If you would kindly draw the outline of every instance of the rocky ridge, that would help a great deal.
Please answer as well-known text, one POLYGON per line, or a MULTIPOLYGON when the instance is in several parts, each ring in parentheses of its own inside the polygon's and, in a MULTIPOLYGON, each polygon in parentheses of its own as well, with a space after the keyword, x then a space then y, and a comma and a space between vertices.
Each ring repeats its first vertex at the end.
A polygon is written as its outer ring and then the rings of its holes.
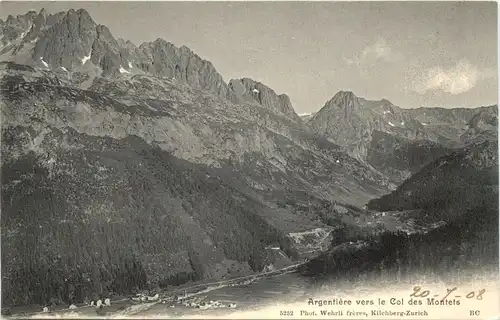
POLYGON ((479 113, 489 114, 494 118, 498 115, 497 106, 477 108, 459 108, 455 109, 433 108, 403 109, 385 99, 374 101, 358 97, 351 92, 340 91, 329 100, 320 111, 307 121, 308 125, 317 132, 324 135, 333 142, 343 147, 352 155, 361 159, 366 159, 369 146, 372 140, 372 136, 375 131, 382 132, 410 140, 427 140, 438 143, 446 147, 459 147, 464 145, 464 141, 460 138, 469 128, 471 119, 479 113))
POLYGON ((129 41, 116 40, 106 26, 96 24, 85 9, 76 10, 72 10, 49 15, 44 9, 37 13, 33 11, 16 17, 9 16, 3 26, 0 34, 1 38, 0 60, 39 66, 43 68, 58 69, 68 72, 84 71, 95 76, 114 76, 124 73, 147 73, 155 76, 176 79, 186 83, 193 87, 212 91, 223 97, 229 96, 229 91, 221 76, 209 61, 204 60, 185 46, 178 48, 172 44, 162 39, 136 46, 129 41))
POLYGON ((306 123, 314 131, 324 136, 329 140, 338 145, 352 156, 380 171, 397 185, 429 163, 455 149, 464 147, 472 143, 479 141, 497 140, 498 116, 498 107, 494 106, 475 108, 458 108, 454 109, 432 108, 403 109, 384 99, 377 101, 373 101, 358 97, 351 92, 341 91, 328 101, 322 109, 313 116, 307 119, 306 123))
POLYGON ((249 79, 241 80, 243 86, 260 88, 262 95, 250 98, 225 84, 212 66, 184 47, 178 48, 162 39, 136 47, 128 41, 114 39, 106 27, 96 24, 84 9, 51 15, 43 12, 8 18, 3 26, 0 70, 2 138, 2 262, 3 286, 10 294, 1 296, 6 304, 48 303, 51 299, 80 301, 106 291, 125 293, 137 287, 155 288, 202 279, 217 279, 262 271, 271 262, 264 248, 276 248, 290 260, 301 259, 304 249, 309 255, 323 245, 322 238, 305 246, 292 236, 316 230, 313 235, 324 236, 330 228, 319 214, 308 210, 308 205, 335 202, 361 205, 394 187, 387 178, 363 163, 350 157, 336 145, 308 129, 293 111, 289 98, 249 79), (15 285, 22 277, 24 285, 15 285), (47 279, 40 270, 51 274, 47 279))
POLYGON ((128 41, 114 38, 106 27, 95 23, 84 9, 48 14, 43 10, 0 21, 0 74, 2 125, 2 253, 3 288, 11 288, 12 294, 2 298, 10 304, 43 302, 55 297, 62 300, 82 300, 99 291, 128 292, 137 287, 165 286, 201 279, 216 279, 260 271, 270 267, 269 247, 290 261, 321 250, 340 216, 360 210, 348 205, 360 206, 395 189, 395 184, 448 150, 448 146, 470 143, 480 136, 489 139, 495 123, 496 109, 474 118, 478 111, 403 110, 385 100, 369 101, 341 91, 305 123, 294 111, 289 98, 252 79, 244 78, 226 83, 213 66, 186 47, 177 47, 162 39, 136 46, 128 41), (394 162, 388 167, 374 161, 380 157, 394 162), (49 280, 39 270, 50 272, 49 280), (23 286, 12 285, 23 278, 23 286), (430 159, 425 153, 434 150, 430 159))
POLYGON ((254 101, 277 114, 283 115, 297 122, 300 122, 298 115, 295 113, 289 97, 285 94, 278 95, 270 88, 261 83, 248 78, 244 78, 242 79, 234 79, 229 82, 230 88, 235 92, 238 97, 242 97, 246 101, 254 101))

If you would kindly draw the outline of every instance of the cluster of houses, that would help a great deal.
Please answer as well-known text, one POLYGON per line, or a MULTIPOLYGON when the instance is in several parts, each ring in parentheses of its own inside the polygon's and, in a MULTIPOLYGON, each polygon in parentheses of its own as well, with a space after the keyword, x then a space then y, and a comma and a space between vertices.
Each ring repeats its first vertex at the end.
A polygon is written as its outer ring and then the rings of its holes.
MULTIPOLYGON (((107 298, 103 301, 100 299, 96 301, 91 301, 89 305, 92 306, 97 306, 95 307, 100 308, 106 306, 110 306, 111 304, 111 302, 109 298, 107 298)), ((71 306, 70 307, 71 309, 71 306)))
MULTIPOLYGON (((220 301, 216 300, 204 301, 199 301, 194 300, 188 301, 183 297, 177 297, 177 303, 181 304, 186 307, 201 309, 235 308, 238 306, 234 303, 224 303, 220 301)), ((146 294, 138 294, 130 299, 133 301, 140 302, 151 302, 161 300, 158 293, 153 296, 150 296, 146 294)), ((98 309, 111 305, 111 302, 109 298, 104 299, 100 299, 96 301, 91 301, 87 306, 92 306, 98 309)), ((71 304, 68 309, 77 309, 77 305, 71 304)), ((47 312, 52 311, 48 307, 44 307, 42 312, 47 312)), ((166 303, 167 301, 163 299, 162 303, 166 303)), ((171 308, 175 307, 172 303, 171 308)))
MULTIPOLYGON (((167 304, 167 300, 175 301, 179 304, 181 304, 186 307, 201 309, 206 309, 229 308, 236 308, 236 303, 231 303, 225 304, 220 301, 215 300, 211 300, 207 302, 197 299, 187 300, 187 295, 183 296, 177 296, 172 299, 172 298, 162 301, 163 304, 167 304)), ((157 294, 153 296, 149 296, 144 294, 137 294, 136 297, 130 298, 134 301, 139 302, 148 302, 155 301, 159 300, 159 295, 157 294)), ((176 304, 172 304, 168 307, 174 308, 176 304)))
POLYGON ((222 302, 215 300, 211 300, 207 302, 199 302, 199 303, 194 301, 186 302, 183 303, 184 306, 189 307, 201 309, 207 309, 228 308, 236 308, 236 304, 235 303, 223 304, 222 302))
MULTIPOLYGON (((96 301, 90 301, 89 306, 93 306, 97 308, 102 308, 106 306, 110 306, 111 305, 111 301, 109 298, 103 299, 105 300, 100 299, 96 301)), ((52 311, 53 308, 50 308, 47 306, 42 309, 42 312, 44 312, 44 313, 52 311)), ((73 309, 77 309, 77 306, 74 304, 70 304, 72 305, 69 305, 68 309, 72 310, 73 309)))
POLYGON ((158 293, 153 296, 147 296, 149 295, 139 293, 139 294, 135 295, 137 296, 135 297, 130 298, 134 301, 141 302, 148 302, 158 301, 159 299, 159 295, 158 293))

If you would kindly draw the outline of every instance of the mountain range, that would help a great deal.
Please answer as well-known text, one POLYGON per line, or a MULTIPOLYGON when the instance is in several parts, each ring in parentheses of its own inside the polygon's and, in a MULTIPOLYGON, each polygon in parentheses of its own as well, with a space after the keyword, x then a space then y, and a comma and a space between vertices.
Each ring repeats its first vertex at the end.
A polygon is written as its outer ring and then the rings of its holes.
MULTIPOLYGON (((0 75, 2 126, 2 272, 3 302, 9 305, 81 300, 106 292, 128 293, 137 288, 154 288, 203 279, 219 279, 247 274, 315 255, 331 242, 331 232, 345 215, 373 214, 372 210, 401 209, 402 186, 413 185, 416 194, 435 176, 431 168, 441 161, 456 161, 455 167, 442 174, 456 177, 472 152, 477 160, 491 168, 498 162, 493 153, 497 139, 497 107, 444 109, 440 108, 403 109, 386 100, 370 101, 345 91, 338 92, 316 113, 304 118, 295 113, 290 98, 255 80, 243 77, 225 82, 213 65, 185 46, 178 47, 162 39, 137 45, 114 37, 106 26, 97 24, 84 9, 50 14, 43 10, 0 20, 0 75), (463 151, 472 148, 490 151, 486 157, 482 151, 463 151)), ((346 223, 357 226, 358 217, 346 223)))

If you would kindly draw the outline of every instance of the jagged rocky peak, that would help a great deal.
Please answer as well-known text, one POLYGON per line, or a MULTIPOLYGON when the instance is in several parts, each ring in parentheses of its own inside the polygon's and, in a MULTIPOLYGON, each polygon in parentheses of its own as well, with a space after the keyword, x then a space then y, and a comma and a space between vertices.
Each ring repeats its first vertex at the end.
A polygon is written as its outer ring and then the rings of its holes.
POLYGON ((359 106, 359 98, 351 91, 338 91, 327 104, 334 105, 341 107, 348 107, 352 108, 357 106, 358 104, 359 106))
POLYGON ((235 93, 235 95, 247 101, 257 102, 262 106, 270 110, 274 113, 279 115, 283 115, 298 122, 300 118, 295 112, 289 97, 285 94, 278 94, 273 90, 267 86, 250 78, 242 78, 240 79, 234 79, 230 80, 229 85, 230 89, 235 93))
POLYGON ((221 75, 217 72, 212 63, 200 57, 187 47, 183 46, 179 48, 169 42, 162 39, 136 46, 132 42, 121 39, 117 40, 106 26, 97 24, 86 10, 82 9, 47 15, 46 11, 42 9, 39 13, 33 12, 15 18, 10 16, 1 28, 2 47, 11 44, 13 40, 18 41, 13 45, 2 51, 2 60, 54 69, 63 68, 69 71, 79 71, 83 68, 93 74, 100 69, 97 73, 104 77, 136 72, 141 73, 146 72, 158 77, 175 79, 186 83, 194 88, 212 91, 223 97, 231 97, 230 91, 221 75))
POLYGON ((30 11, 23 15, 18 15, 15 17, 11 15, 8 16, 5 22, 0 23, 0 38, 3 45, 8 43, 25 35, 29 30, 38 13, 34 11, 30 11))
POLYGON ((122 48, 130 50, 136 50, 137 48, 137 47, 132 41, 121 38, 119 38, 118 37, 117 42, 121 49, 122 48))
POLYGON ((372 136, 372 132, 377 131, 400 135, 403 137, 413 139, 418 135, 422 126, 403 114, 401 109, 385 99, 379 100, 369 100, 356 96, 352 91, 340 91, 331 98, 316 115, 311 118, 308 123, 314 131, 324 135, 337 144, 344 147, 353 156, 365 160, 372 136))
POLYGON ((33 23, 27 36, 30 40, 34 39, 39 33, 41 29, 45 27, 47 23, 47 18, 48 16, 46 11, 43 7, 35 18, 34 17, 33 23))
POLYGON ((315 121, 321 122, 325 121, 325 115, 335 115, 334 118, 343 118, 348 119, 352 117, 353 115, 362 116, 360 111, 363 110, 363 118, 370 114, 374 117, 382 117, 386 119, 395 118, 391 120, 396 120, 400 123, 405 121, 401 119, 401 109, 388 100, 387 99, 375 100, 370 100, 357 96, 351 91, 339 91, 328 101, 325 104, 321 110, 313 117, 315 121))
POLYGON ((381 111, 394 111, 395 108, 397 108, 393 103, 386 99, 382 99, 377 101, 373 101, 367 100, 361 97, 356 96, 352 91, 339 91, 325 105, 325 107, 335 107, 347 110, 353 110, 357 111, 361 108, 366 108, 375 109, 381 111))
POLYGON ((126 65, 127 63, 120 54, 119 46, 113 41, 106 41, 106 37, 102 37, 104 38, 99 38, 94 41, 91 49, 91 53, 87 56, 83 58, 81 63, 90 57, 90 61, 94 64, 99 66, 102 70, 104 76, 111 75, 117 75, 120 73, 126 72, 121 65, 126 65))
POLYGON ((358 97, 351 91, 339 91, 328 101, 325 104, 310 120, 316 119, 316 121, 324 122, 324 115, 334 114, 336 118, 337 117, 342 114, 346 118, 350 116, 354 112, 358 111, 360 107, 360 102, 358 97))
POLYGON ((338 113, 340 110, 344 116, 347 117, 360 109, 360 99, 351 91, 339 91, 328 101, 327 101, 322 109, 317 114, 332 113, 330 112, 338 113))
POLYGON ((358 97, 351 91, 344 91, 342 90, 338 92, 332 97, 333 102, 334 101, 349 101, 356 100, 358 97))
POLYGON ((170 78, 184 82, 193 87, 208 90, 216 93, 222 97, 226 97, 229 91, 226 84, 211 62, 203 59, 186 46, 177 47, 164 39, 159 38, 155 41, 141 44, 135 52, 135 58, 140 68, 144 71, 159 77, 170 78))
POLYGON ((96 28, 97 36, 97 38, 103 41, 108 42, 112 44, 117 48, 119 47, 119 45, 117 41, 112 35, 108 28, 106 26, 102 25, 98 25, 96 28))
POLYGON ((71 68, 79 66, 82 64, 81 60, 91 52, 94 42, 98 36, 97 29, 97 25, 86 10, 81 9, 77 10, 70 9, 61 19, 55 21, 50 27, 45 30, 41 28, 41 33, 35 36, 38 38, 34 47, 32 57, 35 62, 40 60, 44 65, 52 67, 58 67, 71 68))

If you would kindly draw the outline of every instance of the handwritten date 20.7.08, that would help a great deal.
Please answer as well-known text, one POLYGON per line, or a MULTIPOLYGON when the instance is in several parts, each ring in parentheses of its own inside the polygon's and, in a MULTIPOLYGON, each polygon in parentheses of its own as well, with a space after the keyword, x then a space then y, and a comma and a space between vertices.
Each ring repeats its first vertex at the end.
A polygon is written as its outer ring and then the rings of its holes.
MULTIPOLYGON (((428 296, 435 297, 439 297, 441 294, 434 294, 433 296, 430 290, 422 290, 422 287, 417 286, 413 288, 413 293, 410 294, 410 297, 421 298, 430 297, 428 296)), ((441 301, 442 301, 448 298, 460 298, 464 295, 460 295, 457 291, 459 288, 455 287, 450 289, 448 287, 446 290, 446 294, 442 295, 441 301)), ((477 291, 471 291, 466 294, 464 298, 471 299, 483 300, 483 295, 486 291, 485 289, 481 289, 477 291)))

